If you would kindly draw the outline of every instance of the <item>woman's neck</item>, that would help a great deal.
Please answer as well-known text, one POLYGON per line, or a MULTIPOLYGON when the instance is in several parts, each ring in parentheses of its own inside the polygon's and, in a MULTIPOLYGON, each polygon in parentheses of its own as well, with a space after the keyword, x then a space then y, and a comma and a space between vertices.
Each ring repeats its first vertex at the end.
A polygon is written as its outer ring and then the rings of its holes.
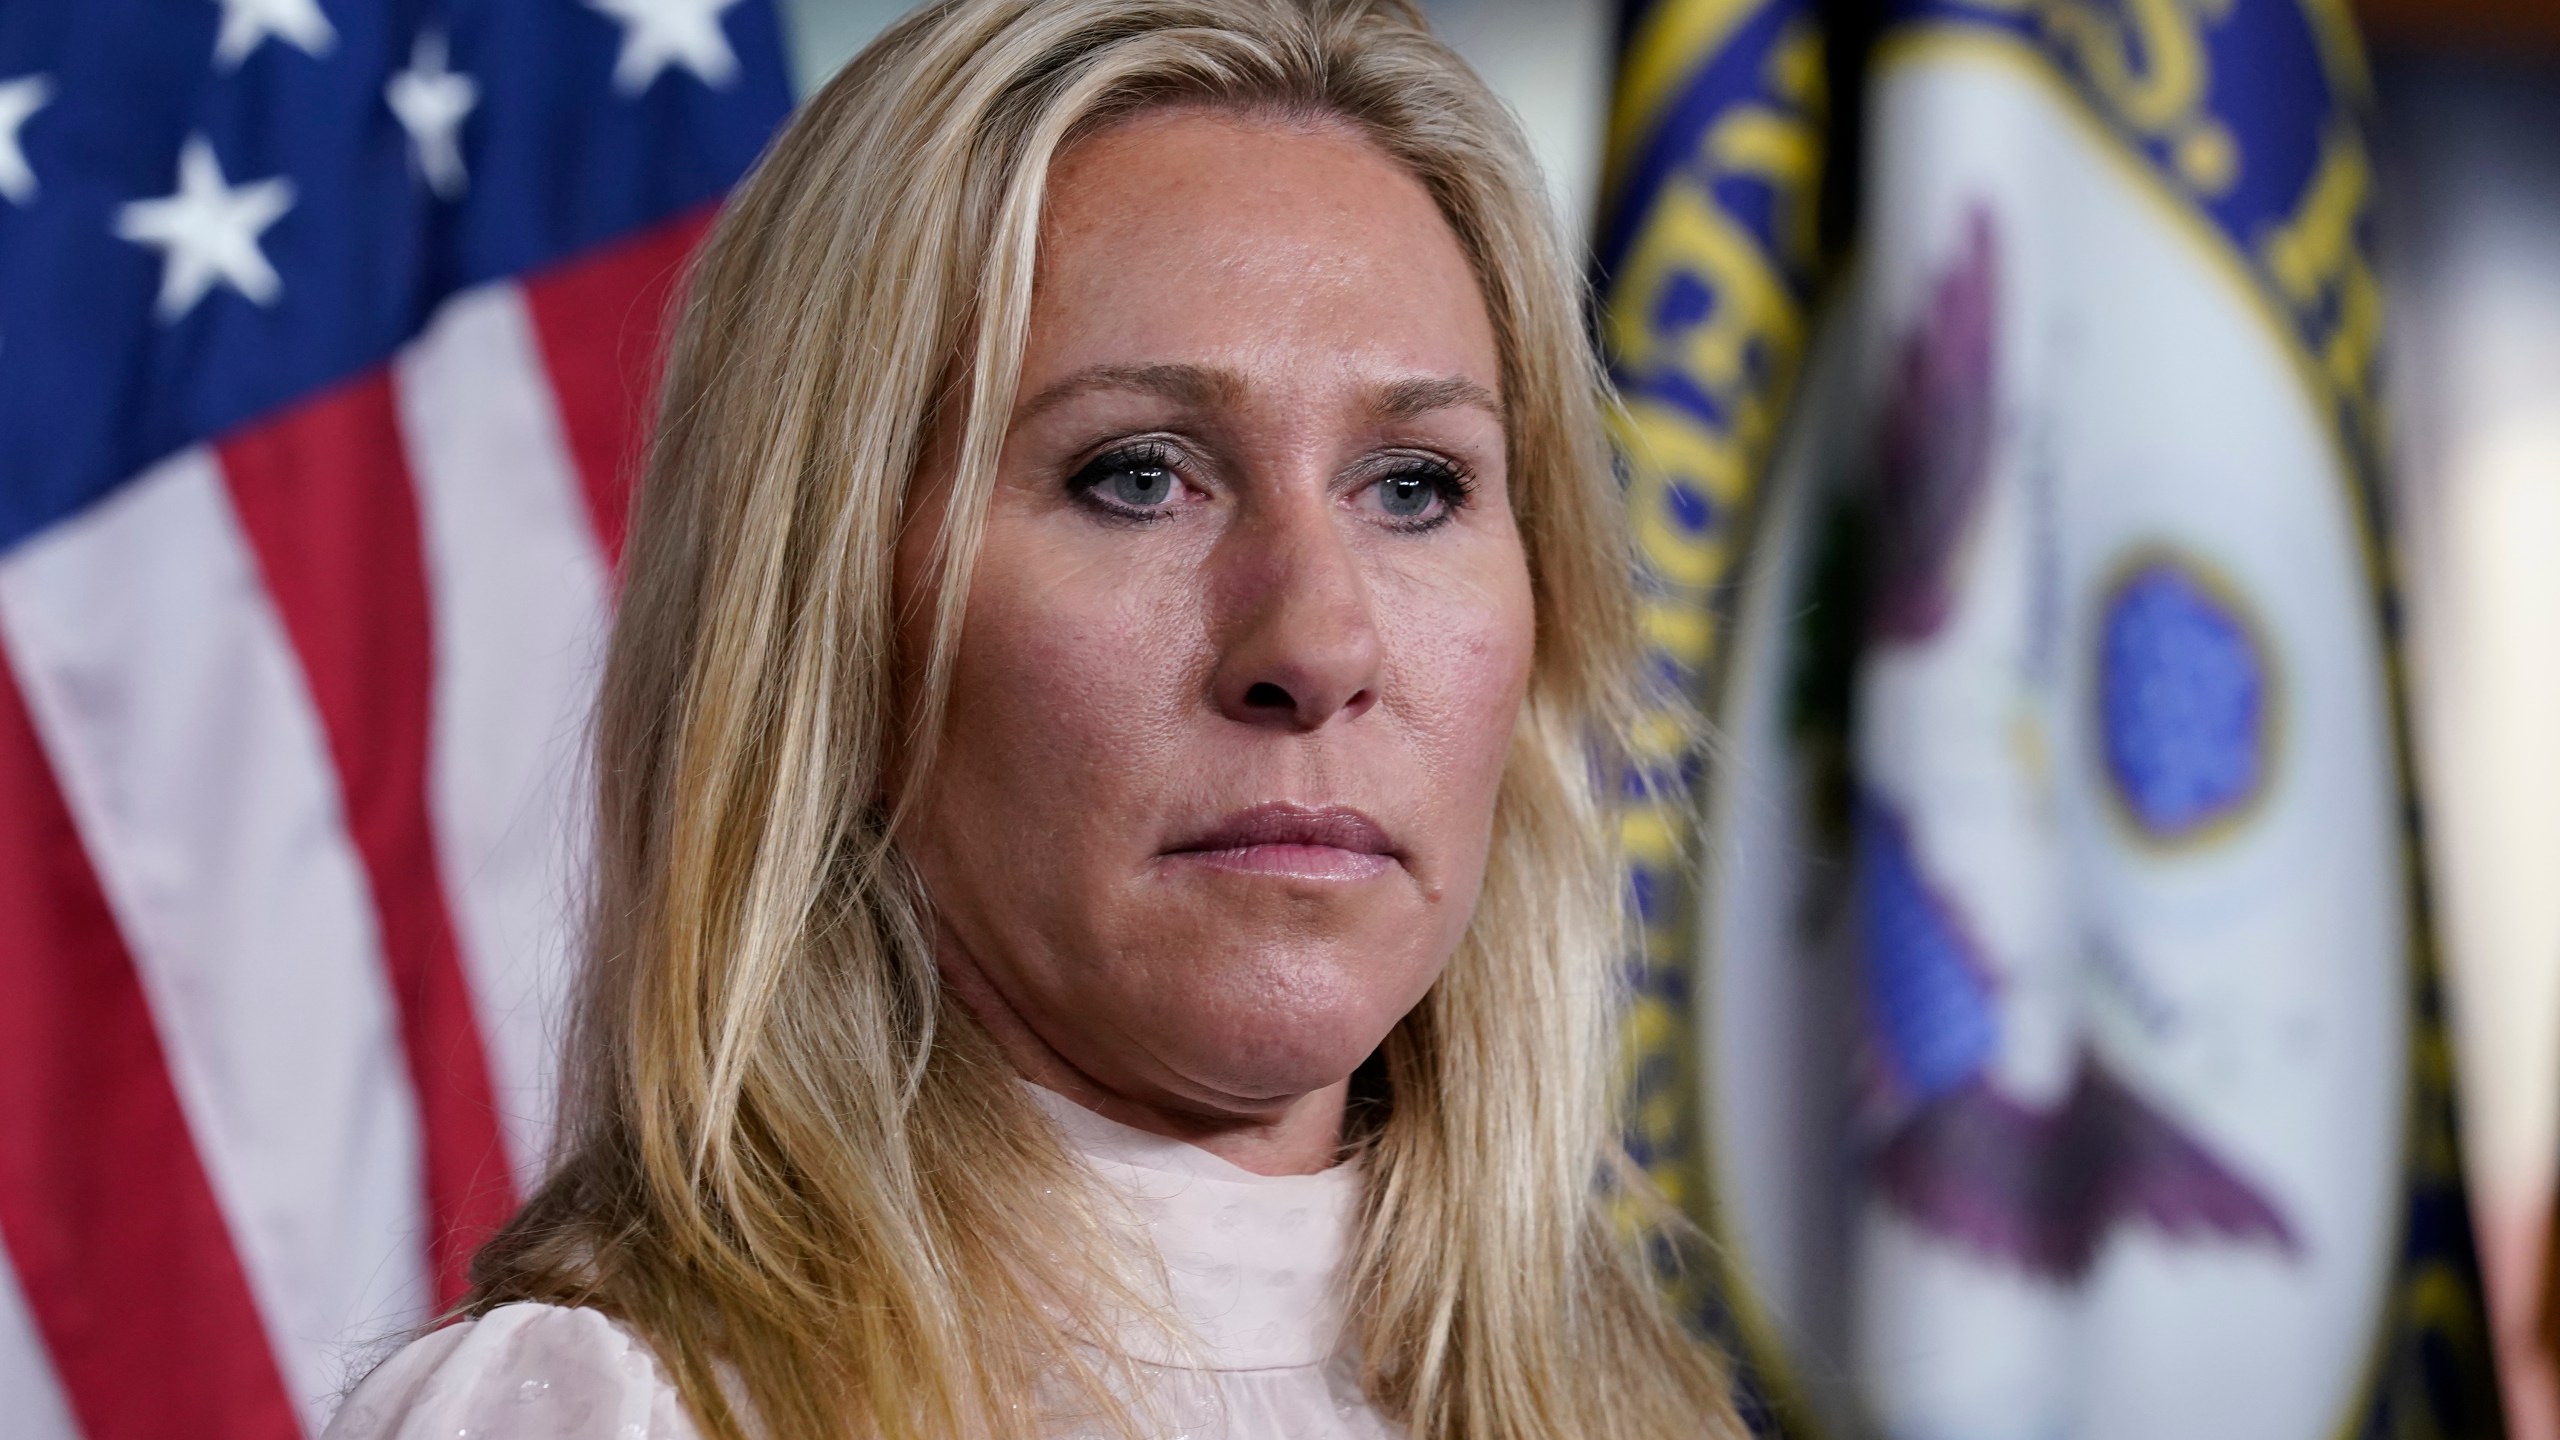
POLYGON ((1194 1145, 1246 1171, 1269 1176, 1312 1174, 1331 1168, 1338 1160, 1349 1080, 1294 1098, 1275 1118, 1219 1117, 1141 1103, 1095 1085, 1070 1067, 1053 1074, 1034 1071, 1015 1061, 1024 1077, 1103 1117, 1129 1127, 1194 1145))

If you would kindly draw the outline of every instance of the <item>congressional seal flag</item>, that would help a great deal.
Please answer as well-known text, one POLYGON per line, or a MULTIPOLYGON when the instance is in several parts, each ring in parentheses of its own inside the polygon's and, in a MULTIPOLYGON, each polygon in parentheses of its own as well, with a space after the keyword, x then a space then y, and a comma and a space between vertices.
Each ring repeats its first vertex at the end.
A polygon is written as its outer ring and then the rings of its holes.
MULTIPOLYGON (((1708 1235, 1709 1314, 1733 1340, 1770 1432, 1928 1440, 2289 1440, 2498 1432, 2453 1129, 2401 715, 2373 370, 2382 306, 2367 258, 2371 181, 2359 125, 2366 81, 2344 5, 2317 0, 1895 0, 1863 60, 1835 54, 1827 74, 1855 77, 1863 129, 1854 245, 1791 381, 1764 341, 1761 397, 1799 397, 1766 460, 1692 472, 1747 477, 1699 615, 1712 627, 1708 664, 1691 685, 1719 739, 1694 781, 1687 913, 1647 956, 1680 976, 1690 1095, 1683 1192, 1708 1235)), ((1634 384, 1628 453, 1641 538, 1651 457, 1696 453, 1634 384)), ((1703 6, 1734 37, 1777 6, 1703 6)), ((1672 301, 1610 317, 1658 332, 1672 301)), ((1726 288, 1695 314, 1732 316, 1726 288)))
POLYGON ((580 726, 593 682, 661 314, 709 208, 744 171, 789 105, 776 20, 763 0, 10 0, 0 11, 0 1248, 0 1432, 15 1440, 290 1440, 325 1419, 363 1346, 420 1322, 461 1294, 471 1247, 506 1215, 543 1151, 553 1033, 576 901, 580 726))

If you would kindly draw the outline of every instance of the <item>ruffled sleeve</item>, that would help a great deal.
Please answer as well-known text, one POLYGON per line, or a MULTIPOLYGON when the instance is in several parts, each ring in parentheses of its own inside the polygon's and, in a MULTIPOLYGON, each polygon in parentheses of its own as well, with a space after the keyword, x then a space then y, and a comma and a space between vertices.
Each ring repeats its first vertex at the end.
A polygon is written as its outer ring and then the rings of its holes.
POLYGON ((525 1303, 502 1306, 475 1320, 454 1324, 414 1341, 373 1372, 349 1397, 322 1440, 640 1440, 701 1440, 680 1399, 646 1345, 598 1311, 525 1303))

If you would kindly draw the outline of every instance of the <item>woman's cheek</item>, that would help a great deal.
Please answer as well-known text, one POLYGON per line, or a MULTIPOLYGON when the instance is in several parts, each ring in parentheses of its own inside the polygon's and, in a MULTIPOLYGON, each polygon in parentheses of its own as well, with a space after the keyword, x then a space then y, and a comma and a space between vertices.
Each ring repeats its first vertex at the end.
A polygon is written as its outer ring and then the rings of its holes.
POLYGON ((1489 807, 1529 683, 1534 655, 1534 619, 1524 563, 1464 582, 1416 585, 1405 599, 1406 706, 1444 783, 1473 783, 1482 788, 1481 802, 1489 807))
POLYGON ((1186 667, 1196 668, 1198 624, 1178 592, 1133 546, 1089 546, 1103 553, 1062 555, 988 546, 988 554, 1003 556, 1002 574, 981 573, 969 622, 979 633, 962 651, 976 661, 969 689, 995 697, 989 705, 990 733, 1012 751, 1012 764, 1039 763, 1049 770, 1015 772, 1025 796, 1067 773, 1127 776, 1135 765, 1165 745, 1180 722, 1186 667))

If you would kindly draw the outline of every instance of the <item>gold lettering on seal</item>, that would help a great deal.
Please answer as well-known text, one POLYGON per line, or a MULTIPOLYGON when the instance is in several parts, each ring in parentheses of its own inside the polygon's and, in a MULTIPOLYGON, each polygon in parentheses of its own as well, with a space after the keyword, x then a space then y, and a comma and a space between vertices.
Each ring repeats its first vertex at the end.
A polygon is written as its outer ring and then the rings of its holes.
POLYGON ((2237 141, 2208 105, 2212 76, 2202 26, 2227 14, 2230 0, 2124 0, 2118 5, 2092 0, 1970 0, 1975 9, 2027 17, 2078 66, 2109 118, 2165 151, 2174 173, 2191 188, 2210 197, 2227 193, 2239 178, 2242 158, 2237 141))
POLYGON ((1803 344, 1803 316, 1780 265, 1812 254, 1821 150, 1818 122, 1822 77, 1818 36, 1801 25, 1782 36, 1766 62, 1770 88, 1785 104, 1744 102, 1730 107, 1706 129, 1692 157, 1664 180, 1614 286, 1606 335, 1619 370, 1636 392, 1613 425, 1630 470, 1630 504, 1638 543, 1657 580, 1680 591, 1701 592, 1721 582, 1731 557, 1723 516, 1744 502, 1774 434, 1788 376, 1803 344), (1729 178, 1758 181, 1777 198, 1777 234, 1764 240, 1723 208, 1713 187, 1729 178), (1705 402, 1694 408, 1646 391, 1648 379, 1693 392, 1705 402))
POLYGON ((2315 322, 2324 309, 2334 309, 2325 339, 2315 342, 2315 355, 2324 379, 2351 409, 2360 427, 2371 424, 2372 374, 2383 322, 2381 288, 2357 233, 2372 200, 2372 174, 2364 146, 2352 128, 2340 124, 2327 135, 2319 165, 2290 218, 2261 243, 2261 260, 2280 294, 2299 317, 2315 322))

